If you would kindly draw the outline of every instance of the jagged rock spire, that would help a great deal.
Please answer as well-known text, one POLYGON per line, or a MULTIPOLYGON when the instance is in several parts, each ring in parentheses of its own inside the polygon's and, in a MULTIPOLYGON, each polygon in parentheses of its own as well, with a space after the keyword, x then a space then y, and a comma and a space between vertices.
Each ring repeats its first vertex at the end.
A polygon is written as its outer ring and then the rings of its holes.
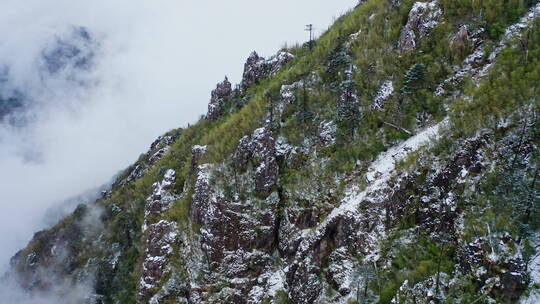
POLYGON ((225 79, 221 82, 217 84, 216 88, 211 93, 211 98, 210 102, 208 106, 208 110, 206 118, 210 120, 214 121, 220 118, 223 110, 223 106, 224 101, 230 98, 232 91, 232 86, 226 75, 225 79))
POLYGON ((294 56, 288 52, 282 51, 271 57, 267 60, 263 57, 259 56, 257 52, 253 51, 245 62, 243 76, 240 86, 242 91, 246 90, 250 87, 258 83, 262 79, 270 76, 276 73, 283 65, 291 60, 294 56))

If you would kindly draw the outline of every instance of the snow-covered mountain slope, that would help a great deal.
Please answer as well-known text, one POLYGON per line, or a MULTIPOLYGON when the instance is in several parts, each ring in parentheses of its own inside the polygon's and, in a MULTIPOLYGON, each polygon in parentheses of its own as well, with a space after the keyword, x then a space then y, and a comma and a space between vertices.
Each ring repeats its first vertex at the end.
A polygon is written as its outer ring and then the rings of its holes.
POLYGON ((103 303, 535 303, 538 295, 538 236, 540 209, 539 153, 540 5, 537 1, 423 1, 367 0, 337 20, 316 42, 285 49, 267 60, 254 52, 246 61, 242 82, 234 87, 227 78, 212 91, 207 115, 191 127, 171 131, 156 140, 134 165, 124 171, 93 205, 80 205, 74 213, 47 230, 38 232, 28 246, 15 255, 5 280, 15 281, 31 296, 71 294, 67 290, 85 290, 74 302, 103 303))

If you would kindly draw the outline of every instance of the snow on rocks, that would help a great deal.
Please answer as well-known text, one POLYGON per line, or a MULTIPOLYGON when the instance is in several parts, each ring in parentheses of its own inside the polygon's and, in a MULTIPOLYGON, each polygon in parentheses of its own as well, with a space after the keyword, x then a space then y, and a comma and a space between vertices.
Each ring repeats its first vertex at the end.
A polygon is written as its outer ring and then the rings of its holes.
POLYGON ((145 223, 143 227, 143 232, 147 227, 148 223, 152 217, 161 215, 162 212, 170 208, 173 202, 180 197, 171 191, 174 185, 176 176, 176 172, 170 168, 165 174, 163 180, 159 182, 153 183, 153 191, 151 195, 147 198, 147 202, 145 208, 145 223))
POLYGON ((303 81, 299 81, 293 83, 289 85, 282 85, 280 91, 280 97, 282 101, 289 104, 293 103, 296 99, 295 95, 297 91, 303 87, 303 81))
POLYGON ((301 155, 305 155, 308 153, 306 148, 295 146, 288 143, 287 139, 283 136, 279 136, 276 141, 276 159, 283 162, 283 164, 289 168, 296 168, 301 161, 301 155))
POLYGON ((148 154, 152 154, 152 156, 149 162, 151 166, 152 165, 158 160, 162 158, 169 149, 170 147, 175 141, 178 137, 178 135, 167 135, 165 136, 161 136, 152 143, 148 154))
MULTIPOLYGON (((215 178, 233 174, 225 164, 202 164, 198 167, 191 209, 191 217, 200 229, 200 246, 203 256, 202 260, 205 264, 204 268, 210 270, 207 278, 210 282, 196 288, 190 298, 204 297, 211 285, 211 279, 217 276, 228 284, 228 289, 223 289, 213 296, 234 303, 260 303, 266 292, 266 280, 271 277, 263 275, 269 271, 272 261, 270 254, 275 247, 276 211, 279 199, 277 192, 273 192, 264 198, 259 197, 249 198, 226 194, 224 188, 230 185, 230 179, 215 178)), ((250 169, 243 172, 236 171, 234 179, 236 183, 234 192, 245 187, 247 192, 255 189, 254 180, 255 170, 250 169), (246 185, 245 180, 250 180, 246 185)), ((264 131, 259 130, 252 135, 253 157, 261 157, 265 155, 259 148, 259 140, 264 138, 264 131)))
POLYGON ((208 111, 206 117, 206 119, 213 121, 217 120, 221 117, 223 109, 223 105, 224 101, 230 98, 232 93, 232 88, 227 76, 223 81, 217 84, 216 88, 211 93, 211 98, 210 102, 208 106, 208 111))
POLYGON ((251 137, 246 135, 240 139, 238 143, 237 148, 233 156, 235 167, 240 168, 246 165, 251 158, 253 154, 251 137))
POLYGON ((387 181, 394 170, 397 162, 403 160, 412 152, 417 150, 428 143, 434 138, 438 137, 440 129, 448 124, 448 120, 446 119, 437 124, 427 128, 398 145, 381 154, 372 164, 368 169, 366 174, 366 178, 369 183, 370 184, 366 190, 371 191, 384 187, 384 183, 387 181))
POLYGON ((439 84, 435 90, 435 96, 442 96, 446 92, 445 88, 452 84, 456 84, 463 80, 468 75, 473 75, 480 71, 484 64, 484 49, 482 46, 478 46, 471 54, 466 57, 461 66, 454 69, 455 70, 454 74, 450 77, 446 79, 440 84, 439 84))
POLYGON ((535 304, 540 303, 540 289, 532 287, 533 284, 540 284, 540 253, 538 249, 540 245, 540 232, 536 232, 533 237, 533 244, 538 250, 529 262, 528 267, 531 283, 530 281, 531 289, 528 295, 522 297, 519 303, 522 304, 535 304))
POLYGON ((524 29, 530 27, 535 18, 540 15, 540 3, 536 3, 524 16, 522 16, 518 22, 508 27, 500 40, 499 44, 492 53, 488 56, 488 64, 483 67, 478 73, 478 77, 482 77, 487 74, 487 72, 495 60, 502 50, 512 43, 513 40, 521 38, 522 33, 524 29))
MULTIPOLYGON (((367 187, 361 190, 357 183, 350 185, 345 191, 345 195, 338 207, 333 209, 323 222, 313 229, 307 230, 299 242, 293 262, 288 266, 287 279, 288 286, 294 286, 290 291, 292 299, 298 299, 302 303, 310 303, 319 296, 319 292, 312 291, 320 289, 315 281, 309 281, 310 275, 317 273, 322 261, 335 254, 335 248, 343 248, 340 254, 344 256, 352 256, 360 253, 376 259, 379 242, 385 235, 385 210, 384 202, 392 194, 392 188, 388 183, 390 179, 395 173, 396 163, 403 160, 411 153, 429 144, 432 139, 438 137, 441 129, 447 125, 448 121, 446 119, 431 127, 427 128, 398 145, 381 154, 371 165, 366 173, 367 187)), ((340 292, 347 293, 347 275, 342 277, 335 275, 335 283, 342 287, 340 292)), ((335 263, 333 267, 350 269, 349 265, 335 263)), ((371 263, 375 260, 366 260, 365 263, 371 263)))
POLYGON ((168 153, 172 144, 178 139, 179 135, 167 135, 158 137, 151 145, 149 150, 144 155, 143 160, 134 165, 131 170, 127 178, 115 182, 115 185, 124 185, 130 182, 140 178, 154 165, 168 153))
POLYGON ((253 134, 254 151, 255 155, 259 160, 259 164, 256 169, 255 178, 255 187, 257 192, 264 194, 269 194, 277 183, 279 166, 277 165, 276 154, 275 141, 269 124, 266 124, 266 126, 255 130, 253 134))
POLYGON ((135 165, 135 166, 126 179, 126 180, 121 182, 122 185, 132 181, 138 179, 144 175, 147 171, 147 168, 139 164, 135 165))
POLYGON ((192 206, 190 210, 190 215, 192 219, 195 223, 199 224, 203 223, 206 213, 212 213, 213 209, 211 209, 210 198, 210 194, 211 188, 210 183, 211 175, 211 171, 213 167, 211 164, 203 164, 198 166, 197 177, 195 182, 192 206))
POLYGON ((393 297, 390 303, 394 304, 407 303, 409 299, 421 299, 422 303, 436 303, 439 299, 437 293, 441 294, 440 293, 449 286, 451 282, 448 274, 444 273, 440 273, 438 279, 437 275, 433 275, 422 281, 418 283, 411 287, 409 280, 405 280, 401 286, 397 295, 393 297), (402 299, 406 299, 405 301, 401 301, 402 299), (439 286, 436 285, 439 283, 439 286))
MULTIPOLYGON (((440 129, 447 125, 448 120, 445 119, 437 124, 424 130, 400 144, 382 153, 378 157, 370 166, 366 174, 366 179, 369 185, 361 192, 356 184, 348 189, 344 199, 339 207, 334 209, 324 222, 318 228, 312 238, 308 239, 301 243, 301 248, 306 251, 309 247, 309 244, 324 234, 327 227, 331 223, 337 218, 342 216, 356 218, 363 218, 359 211, 360 203, 366 200, 376 203, 381 203, 388 195, 385 191, 387 187, 387 183, 394 172, 397 162, 405 159, 409 154, 428 144, 433 139, 438 137, 440 129)), ((374 236, 370 241, 376 241, 378 238, 374 236)))
POLYGON ((488 235, 474 238, 473 240, 465 244, 461 244, 458 253, 458 257, 461 269, 468 270, 479 283, 489 290, 495 288, 501 291, 503 299, 507 302, 515 302, 523 289, 526 275, 524 262, 520 250, 515 250, 517 243, 509 233, 491 233, 488 225, 488 235))
POLYGON ((172 244, 176 241, 177 235, 177 230, 176 223, 163 220, 150 224, 164 212, 172 206, 173 202, 180 197, 172 191, 175 183, 176 173, 173 169, 168 169, 162 180, 152 185, 153 189, 152 194, 147 198, 145 207, 144 222, 142 230, 145 234, 144 240, 146 251, 146 256, 142 266, 143 273, 139 283, 139 290, 138 295, 141 299, 149 297, 157 287, 162 276, 168 271, 166 267, 173 252, 172 244))
POLYGON ((122 254, 122 252, 121 247, 119 243, 113 243, 111 246, 111 248, 112 254, 110 259, 109 262, 112 267, 112 269, 116 269, 119 261, 119 259, 122 254))
POLYGON ((149 161, 149 165, 151 166, 153 165, 159 160, 169 151, 170 147, 171 146, 166 146, 153 153, 151 157, 150 155, 149 161))
POLYGON ((357 213, 359 205, 362 201, 367 200, 376 203, 382 202, 387 196, 385 192, 387 186, 387 182, 395 171, 396 164, 400 161, 405 160, 409 154, 428 144, 431 140, 439 136, 439 130, 448 124, 448 120, 446 119, 431 127, 429 127, 400 144, 380 154, 374 162, 369 167, 365 176, 368 186, 359 193, 357 187, 353 187, 348 193, 341 206, 333 211, 330 215, 328 220, 345 213, 357 213))
POLYGON ((337 130, 337 127, 334 121, 327 121, 325 120, 320 123, 318 127, 318 131, 317 133, 318 137, 317 139, 317 143, 322 146, 329 146, 335 143, 337 130))
POLYGON ((267 60, 264 59, 266 58, 260 57, 255 51, 250 54, 244 66, 243 78, 240 84, 240 87, 242 91, 246 90, 250 87, 258 83, 262 79, 273 75, 279 71, 285 64, 294 58, 294 55, 284 51, 281 51, 267 60))
POLYGON ((255 175, 255 189, 258 193, 268 195, 276 184, 278 176, 278 171, 279 167, 277 163, 277 159, 276 144, 270 123, 267 121, 264 126, 253 131, 252 137, 246 136, 240 139, 239 143, 234 155, 235 163, 238 167, 243 167, 252 157, 257 165, 255 175))
POLYGON ((398 42, 398 49, 401 51, 409 51, 415 49, 419 39, 426 37, 432 29, 438 25, 438 18, 442 15, 442 11, 437 1, 432 1, 428 2, 415 2, 409 14, 408 20, 400 35, 398 42))
POLYGON ((259 79, 265 77, 265 71, 261 67, 263 64, 265 58, 261 57, 255 51, 250 54, 244 66, 243 78, 240 84, 241 89, 244 91, 253 85, 257 83, 259 79))
POLYGON ((253 287, 249 292, 246 304, 257 304, 263 302, 263 298, 264 299, 274 298, 279 290, 285 290, 285 273, 280 269, 274 271, 270 270, 258 276, 257 281, 258 284, 253 287))
POLYGON ((191 164, 191 172, 196 172, 199 165, 201 164, 208 149, 208 148, 209 147, 205 146, 196 145, 192 147, 192 152, 191 150, 192 155, 191 164))
POLYGON ((328 275, 333 285, 337 286, 337 291, 343 295, 348 294, 353 288, 351 279, 353 274, 354 263, 347 254, 347 248, 341 247, 332 252, 329 257, 329 262, 328 275))
POLYGON ((283 51, 279 51, 277 54, 268 59, 265 63, 266 64, 270 71, 270 75, 273 75, 282 68, 282 66, 294 58, 294 57, 295 56, 288 52, 283 51))
MULTIPOLYGON (((346 49, 350 49, 353 44, 357 41, 358 41, 362 33, 362 29, 357 32, 349 35, 349 36, 346 42, 345 43, 345 47, 346 49)), ((370 16, 370 20, 376 15, 374 14, 370 16)))
POLYGON ((283 270, 279 269, 272 273, 268 279, 266 296, 271 297, 277 296, 276 295, 279 290, 284 290, 285 288, 285 273, 283 270))
POLYGON ((531 7, 527 13, 523 16, 522 16, 518 22, 508 27, 505 31, 501 40, 499 47, 503 47, 505 43, 510 43, 513 39, 521 37, 523 29, 527 28, 531 25, 535 18, 537 18, 540 13, 540 3, 536 3, 533 7, 531 7))
POLYGON ((445 87, 458 83, 469 76, 476 81, 485 76, 495 61, 496 58, 504 48, 508 46, 515 38, 520 38, 524 29, 529 27, 534 19, 540 15, 540 3, 537 3, 516 23, 508 27, 503 34, 497 47, 485 59, 485 50, 481 40, 475 37, 484 32, 483 28, 471 33, 469 37, 475 47, 472 53, 468 56, 466 58, 461 65, 454 68, 454 74, 445 80, 436 88, 435 93, 438 96, 443 95, 446 91, 445 87))
POLYGON ((371 107, 375 110, 379 110, 383 108, 385 102, 391 97, 394 92, 394 88, 393 83, 391 80, 385 80, 381 85, 374 99, 374 101, 371 107))
POLYGON ((173 246, 177 239, 178 235, 176 223, 163 220, 149 226, 145 235, 145 258, 142 265, 142 275, 139 284, 138 295, 140 299, 145 299, 151 296, 158 287, 161 279, 169 271, 168 267, 169 261, 173 254, 173 246))
POLYGON ((273 114, 275 117, 275 121, 280 120, 287 107, 292 104, 298 101, 299 95, 301 95, 304 90, 307 92, 312 92, 315 85, 320 82, 320 79, 316 72, 312 72, 308 77, 290 84, 286 84, 282 85, 280 89, 279 100, 276 104, 275 110, 273 114))
POLYGON ((287 143, 287 139, 280 135, 276 141, 276 156, 279 157, 284 157, 291 153, 295 153, 295 147, 287 143))
MULTIPOLYGON (((215 184, 211 182, 212 176, 217 172, 223 173, 223 167, 209 164, 200 165, 195 185, 191 210, 191 218, 201 228, 201 242, 206 246, 209 256, 215 261, 219 263, 227 251, 233 251, 239 249, 248 250, 254 248, 266 248, 272 245, 274 219, 275 215, 272 211, 278 199, 276 191, 269 195, 263 203, 267 207, 263 210, 256 209, 251 201, 241 202, 224 194, 223 183, 215 184)), ((251 177, 254 173, 248 173, 251 177)))

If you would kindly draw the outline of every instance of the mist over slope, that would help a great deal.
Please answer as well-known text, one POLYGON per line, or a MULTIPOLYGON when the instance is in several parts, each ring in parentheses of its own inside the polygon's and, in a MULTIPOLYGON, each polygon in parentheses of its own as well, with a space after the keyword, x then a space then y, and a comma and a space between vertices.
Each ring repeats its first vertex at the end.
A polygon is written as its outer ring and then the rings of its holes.
POLYGON ((209 8, 204 4, 191 5, 166 0, 150 3, 143 1, 95 1, 89 2, 58 0, 24 2, 8 0, 0 3, 0 171, 0 203, 4 211, 0 217, 0 237, 3 243, 0 253, 0 269, 5 269, 9 259, 35 232, 51 221, 46 210, 57 208, 60 202, 107 183, 121 169, 133 162, 157 136, 167 130, 193 122, 205 111, 210 89, 226 72, 232 78, 240 77, 242 58, 256 47, 271 53, 285 41, 296 41, 304 37, 302 18, 324 25, 351 3, 347 1, 329 11, 330 4, 319 1, 299 17, 288 14, 275 32, 261 26, 256 32, 265 31, 263 35, 248 42, 240 36, 253 34, 254 28, 266 24, 268 20, 250 16, 248 1, 228 2, 227 9, 247 17, 234 23, 220 13, 226 8, 221 3, 209 8), (298 27, 289 34, 278 30, 285 27, 298 27), (250 21, 255 27, 243 26, 250 21), (216 50, 216 45, 227 45, 216 50), (195 16, 207 15, 208 19, 195 16))
MULTIPOLYGON (((540 3, 536 0, 430 0, 366 0, 340 17, 316 40, 284 47, 269 55, 253 52, 244 60, 241 79, 222 77, 208 96, 206 114, 193 124, 168 131, 155 139, 136 160, 116 175, 93 203, 81 204, 51 227, 37 232, 27 246, 15 254, 3 279, 13 284, 8 296, 36 302, 43 298, 78 303, 282 303, 391 303, 536 303, 539 297, 540 161, 540 86, 540 3)), ((85 52, 61 51, 75 60, 85 52)))

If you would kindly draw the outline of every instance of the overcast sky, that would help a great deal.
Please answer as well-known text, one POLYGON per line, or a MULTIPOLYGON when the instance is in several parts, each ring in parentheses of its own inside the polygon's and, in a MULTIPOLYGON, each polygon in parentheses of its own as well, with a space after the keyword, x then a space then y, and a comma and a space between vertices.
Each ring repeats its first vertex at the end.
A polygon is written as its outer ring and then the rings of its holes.
POLYGON ((86 1, 64 0, 1 0, 0 5, 0 66, 10 67, 10 85, 31 97, 35 103, 25 125, 16 127, 0 124, 0 272, 6 266, 9 258, 30 239, 35 229, 42 228, 45 211, 59 201, 105 183, 118 171, 132 163, 156 137, 168 130, 196 121, 200 115, 205 113, 211 90, 227 74, 234 84, 239 82, 245 60, 254 49, 264 56, 272 55, 285 43, 304 42, 308 36, 304 29, 305 24, 313 23, 318 33, 327 28, 336 17, 355 5, 356 0, 284 0, 266 1, 244 0, 222 1, 152 0, 98 0, 86 1), (40 58, 60 40, 69 39, 74 26, 84 26, 92 36, 88 48, 94 55, 91 69, 83 72, 71 70, 59 76, 47 78, 40 58))

